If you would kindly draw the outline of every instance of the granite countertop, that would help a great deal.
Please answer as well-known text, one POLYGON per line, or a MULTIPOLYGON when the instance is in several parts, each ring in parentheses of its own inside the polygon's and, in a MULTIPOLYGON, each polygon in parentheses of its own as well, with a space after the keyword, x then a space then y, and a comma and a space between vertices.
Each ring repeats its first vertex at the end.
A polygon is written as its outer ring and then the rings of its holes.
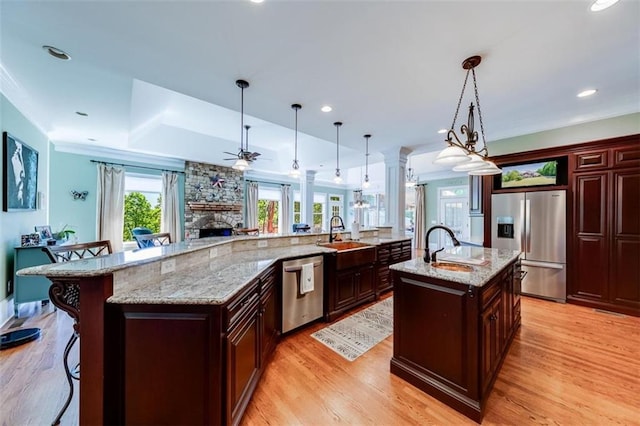
MULTIPOLYGON (((230 242, 257 238, 255 237, 212 237, 176 243, 169 245, 116 253, 106 256, 88 258, 74 261, 30 267, 18 271, 19 275, 45 275, 51 278, 80 277, 93 277, 114 274, 114 295, 107 301, 111 303, 158 304, 220 304, 225 302, 276 261, 334 252, 336 249, 312 244, 304 244, 239 251, 231 250, 230 242), (186 267, 179 265, 176 271, 162 275, 150 275, 149 279, 142 280, 128 277, 129 269, 193 252, 199 252, 204 255, 196 264, 186 267), (220 254, 209 260, 209 252, 203 250, 216 248, 220 254)), ((408 240, 412 237, 401 235, 393 235, 389 237, 377 237, 363 238, 362 242, 373 245, 391 242, 408 240)), ((132 274, 142 273, 132 269, 132 274)))
POLYGON ((114 283, 114 293, 107 301, 108 303, 127 304, 222 304, 242 289, 265 270, 279 260, 320 255, 334 250, 314 245, 302 245, 294 247, 287 247, 238 252, 217 257, 208 262, 188 270, 164 275, 157 280, 134 284, 130 284, 126 282, 114 283))
POLYGON ((482 287, 501 271, 504 267, 517 258, 521 252, 512 250, 470 247, 454 247, 438 253, 438 262, 469 264, 474 270, 470 272, 456 272, 433 267, 431 263, 425 263, 421 256, 404 262, 391 265, 390 269, 422 276, 429 278, 435 278, 478 287, 482 287))

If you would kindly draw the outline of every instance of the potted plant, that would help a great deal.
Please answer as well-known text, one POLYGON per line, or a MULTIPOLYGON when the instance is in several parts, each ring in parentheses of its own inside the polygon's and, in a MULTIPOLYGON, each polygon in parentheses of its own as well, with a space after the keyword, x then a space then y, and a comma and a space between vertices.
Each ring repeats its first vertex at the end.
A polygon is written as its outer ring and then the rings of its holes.
POLYGON ((58 231, 53 233, 52 235, 55 240, 68 240, 71 235, 75 234, 75 231, 69 228, 68 225, 64 225, 61 230, 58 231))

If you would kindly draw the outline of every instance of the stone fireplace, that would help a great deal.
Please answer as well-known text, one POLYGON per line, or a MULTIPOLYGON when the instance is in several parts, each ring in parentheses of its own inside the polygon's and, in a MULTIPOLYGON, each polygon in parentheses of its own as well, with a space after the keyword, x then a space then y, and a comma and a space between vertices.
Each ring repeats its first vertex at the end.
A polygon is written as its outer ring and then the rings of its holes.
POLYGON ((242 227, 243 221, 244 181, 243 173, 228 167, 195 162, 187 162, 185 169, 185 232, 188 238, 199 238, 207 236, 229 235, 232 228, 242 227))

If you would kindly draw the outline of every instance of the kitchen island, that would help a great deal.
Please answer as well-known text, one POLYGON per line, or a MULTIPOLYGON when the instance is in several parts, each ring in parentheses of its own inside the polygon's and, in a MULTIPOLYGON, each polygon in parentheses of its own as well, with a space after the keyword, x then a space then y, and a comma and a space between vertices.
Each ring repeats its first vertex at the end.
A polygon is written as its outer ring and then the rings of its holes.
MULTIPOLYGON (((76 294, 80 299, 66 309, 77 322, 75 327, 80 336, 80 362, 82 370, 80 392, 80 424, 238 424, 276 344, 280 328, 280 278, 279 261, 335 253, 335 249, 314 244, 327 235, 303 234, 276 238, 254 237, 215 237, 64 263, 34 267, 18 272, 24 275, 45 275, 53 282, 52 289, 63 300, 66 294, 76 294)), ((376 245, 408 240, 410 237, 379 237, 373 231, 365 236, 368 244, 376 245)))
POLYGON ((467 247, 456 247, 441 254, 439 263, 425 263, 420 257, 390 266, 394 277, 394 345, 391 372, 472 419, 481 423, 486 402, 503 360, 507 353, 514 335, 520 324, 520 298, 519 294, 520 268, 517 251, 467 247))

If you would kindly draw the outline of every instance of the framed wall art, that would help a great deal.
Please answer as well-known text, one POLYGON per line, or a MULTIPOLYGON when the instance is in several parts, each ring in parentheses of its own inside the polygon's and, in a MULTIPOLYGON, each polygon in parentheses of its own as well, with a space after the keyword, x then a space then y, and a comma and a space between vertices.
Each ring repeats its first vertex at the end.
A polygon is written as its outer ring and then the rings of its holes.
POLYGON ((37 151, 18 139, 14 137, 7 132, 3 132, 3 211, 9 212, 16 211, 35 210, 37 197, 38 155, 37 151))

